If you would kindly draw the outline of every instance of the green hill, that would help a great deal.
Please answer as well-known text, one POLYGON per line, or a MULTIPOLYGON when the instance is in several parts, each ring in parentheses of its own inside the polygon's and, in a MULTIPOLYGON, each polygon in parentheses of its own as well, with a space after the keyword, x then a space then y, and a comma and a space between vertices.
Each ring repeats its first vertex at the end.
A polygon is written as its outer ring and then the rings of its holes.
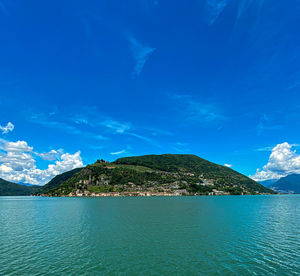
POLYGON ((74 174, 79 172, 82 168, 78 168, 71 170, 56 176, 46 184, 45 185, 40 187, 39 189, 35 191, 35 194, 42 194, 46 193, 51 190, 57 187, 62 183, 74 175, 74 174))
POLYGON ((47 195, 57 196, 66 195, 103 195, 109 193, 116 195, 192 195, 219 194, 250 194, 275 193, 271 190, 266 188, 249 178, 229 168, 215 164, 206 160, 193 155, 181 155, 166 154, 162 155, 151 155, 121 158, 111 163, 98 160, 96 163, 87 166, 60 184, 59 186, 48 191, 47 195))
POLYGON ((25 196, 30 195, 35 192, 38 188, 40 186, 33 186, 35 185, 29 186, 27 186, 14 183, 10 182, 0 178, 0 196, 25 196))

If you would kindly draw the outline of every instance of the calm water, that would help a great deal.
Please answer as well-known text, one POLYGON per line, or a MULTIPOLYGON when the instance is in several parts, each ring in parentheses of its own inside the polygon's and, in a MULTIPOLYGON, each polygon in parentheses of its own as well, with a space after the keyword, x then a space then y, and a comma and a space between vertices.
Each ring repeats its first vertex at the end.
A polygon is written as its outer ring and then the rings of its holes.
POLYGON ((94 275, 98 274, 107 275, 263 275, 300 275, 300 196, 294 195, 285 196, 240 196, 204 197, 144 198, 58 198, 0 197, 0 275, 94 275))

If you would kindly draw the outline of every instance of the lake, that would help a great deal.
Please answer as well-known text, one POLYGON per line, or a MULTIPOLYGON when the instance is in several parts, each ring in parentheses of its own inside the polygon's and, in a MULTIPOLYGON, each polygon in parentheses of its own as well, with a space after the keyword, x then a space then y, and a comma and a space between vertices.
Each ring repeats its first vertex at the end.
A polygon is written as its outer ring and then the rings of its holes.
POLYGON ((266 275, 300 275, 300 195, 271 195, 269 196, 224 196, 198 197, 76 198, 8 197, 0 197, 0 275, 97 275, 266 275))

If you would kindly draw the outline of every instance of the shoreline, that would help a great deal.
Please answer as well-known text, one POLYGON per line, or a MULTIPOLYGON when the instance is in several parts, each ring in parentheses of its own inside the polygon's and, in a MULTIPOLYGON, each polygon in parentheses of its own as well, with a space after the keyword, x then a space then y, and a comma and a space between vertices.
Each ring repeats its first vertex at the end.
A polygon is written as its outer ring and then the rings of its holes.
POLYGON ((133 194, 112 194, 108 193, 106 194, 86 195, 48 195, 44 194, 40 195, 32 195, 30 196, 47 197, 61 197, 86 198, 90 198, 117 197, 180 197, 205 196, 249 196, 270 195, 288 195, 286 194, 274 194, 270 193, 250 194, 235 194, 237 195, 231 194, 208 194, 210 195, 202 194, 177 194, 179 195, 173 194, 153 194, 145 195, 137 194, 139 195, 133 194))

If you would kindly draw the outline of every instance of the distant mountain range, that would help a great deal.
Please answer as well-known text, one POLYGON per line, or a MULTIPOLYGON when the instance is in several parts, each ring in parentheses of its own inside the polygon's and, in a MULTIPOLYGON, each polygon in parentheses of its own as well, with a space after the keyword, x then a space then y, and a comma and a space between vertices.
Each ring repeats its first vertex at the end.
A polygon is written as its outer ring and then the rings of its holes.
POLYGON ((268 183, 268 187, 280 193, 286 193, 299 194, 300 192, 300 174, 291 174, 276 181, 272 183, 268 183))
POLYGON ((213 195, 232 194, 256 194, 273 193, 275 192, 263 186, 249 178, 229 168, 219 165, 213 163, 194 155, 184 155, 164 154, 162 155, 151 155, 121 158, 111 163, 99 160, 95 163, 84 168, 73 170, 57 176, 47 184, 34 193, 38 195, 57 196, 85 196, 126 195, 131 196, 138 195, 142 196, 151 195, 205 195, 209 194, 213 195))
POLYGON ((30 186, 13 183, 0 178, 0 196, 27 196, 32 194, 41 186, 30 185, 30 186))
POLYGON ((270 179, 272 180, 259 181, 257 182, 264 186, 268 188, 269 188, 275 183, 279 180, 277 179, 270 179))

